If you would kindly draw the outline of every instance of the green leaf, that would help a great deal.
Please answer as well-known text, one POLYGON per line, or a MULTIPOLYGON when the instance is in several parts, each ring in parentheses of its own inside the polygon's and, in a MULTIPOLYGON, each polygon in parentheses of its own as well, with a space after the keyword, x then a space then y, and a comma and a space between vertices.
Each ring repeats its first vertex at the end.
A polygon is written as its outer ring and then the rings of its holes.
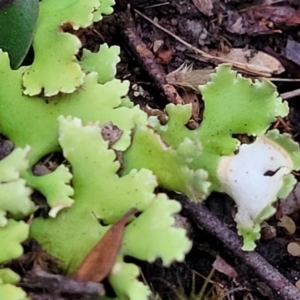
POLYGON ((30 300, 28 299, 30 298, 26 297, 26 293, 20 288, 10 284, 0 284, 0 299, 15 300, 30 300))
POLYGON ((122 172, 125 174, 133 169, 137 169, 146 168, 152 171, 158 178, 160 186, 172 190, 183 192, 195 201, 205 199, 208 195, 210 184, 207 180, 208 176, 207 172, 201 169, 195 170, 189 168, 189 164, 194 158, 198 156, 201 151, 200 143, 194 139, 185 138, 175 149, 167 145, 163 139, 150 128, 148 127, 139 126, 136 130, 134 134, 131 146, 126 151, 124 155, 124 167, 122 172))
MULTIPOLYGON (((120 256, 113 268, 111 273, 109 277, 109 281, 118 297, 113 299, 115 300, 117 299, 144 300, 149 299, 151 292, 148 286, 137 280, 137 278, 140 274, 139 268, 135 264, 129 263, 125 263, 120 256)), ((110 299, 105 297, 99 299, 103 300, 110 299)))
POLYGON ((30 188, 26 186, 26 181, 20 177, 20 172, 26 170, 28 166, 27 156, 30 149, 28 146, 23 149, 17 148, 10 154, 0 161, 0 226, 7 226, 7 221, 6 214, 7 212, 16 219, 21 219, 30 214, 34 211, 35 207, 33 203, 30 198, 31 190, 30 188))
POLYGON ((115 3, 115 1, 113 0, 99 0, 100 2, 100 6, 98 10, 94 13, 94 17, 93 21, 96 22, 100 21, 102 18, 102 14, 107 15, 112 13, 113 12, 113 8, 112 7, 115 3))
POLYGON ((16 283, 20 280, 20 276, 16 273, 10 269, 6 268, 2 269, 0 269, 0 282, 3 283, 15 284, 16 283))
POLYGON ((51 209, 48 216, 55 217, 59 211, 65 208, 69 207, 73 204, 74 200, 70 198, 74 193, 73 189, 70 185, 72 175, 68 169, 68 168, 63 165, 61 165, 51 173, 40 176, 29 176, 28 173, 23 174, 23 177, 27 179, 27 184, 39 191, 47 197, 47 202, 51 209))
POLYGON ((7 225, 4 227, 0 227, 0 241, 3 246, 5 243, 5 247, 1 247, 0 252, 0 263, 19 257, 23 253, 23 249, 20 243, 27 239, 29 230, 29 225, 22 221, 18 222, 9 218, 7 225))
POLYGON ((39 0, 5 0, 0 2, 0 48, 9 54, 11 66, 14 70, 19 67, 25 57, 32 42, 35 27, 38 16, 39 4, 39 0))
MULTIPOLYGON (((136 123, 146 124, 146 114, 137 107, 129 108, 121 106, 122 98, 127 94, 129 82, 126 81, 122 82, 116 79, 110 81, 103 85, 97 83, 98 77, 97 73, 93 72, 84 77, 84 87, 73 94, 63 94, 55 97, 47 102, 41 97, 30 97, 22 94, 22 75, 25 68, 14 71, 10 70, 7 54, 0 51, 0 90, 5 90, 6 92, 0 94, 0 132, 13 141, 17 147, 23 147, 28 144, 32 146, 28 157, 31 166, 48 153, 58 150, 59 147, 57 139, 58 125, 57 118, 61 115, 69 115, 80 118, 85 122, 92 122, 99 121, 101 125, 111 121, 123 131, 122 137, 114 144, 114 148, 118 150, 123 150, 127 148, 131 141, 131 130, 136 123)), ((99 60, 100 65, 103 60, 99 60)))
POLYGON ((33 46, 35 55, 33 64, 27 70, 24 75, 23 82, 25 88, 24 93, 27 95, 37 95, 41 93, 48 97, 61 93, 72 93, 83 84, 84 73, 81 68, 75 56, 78 52, 81 45, 79 38, 75 35, 64 31, 73 30, 77 30, 80 28, 85 28, 92 24, 94 16, 94 12, 98 9, 100 3, 99 0, 77 0, 79 1, 69 0, 60 1, 54 0, 40 1, 40 11, 36 31, 33 42, 33 46))
POLYGON ((156 198, 142 214, 128 225, 127 225, 124 236, 124 240, 121 252, 124 256, 128 255, 142 260, 146 260, 153 263, 157 258, 161 258, 164 265, 170 265, 174 260, 179 261, 183 261, 186 253, 190 250, 191 244, 186 237, 186 231, 182 228, 176 228, 174 222, 174 214, 181 210, 181 205, 175 201, 169 200, 165 194, 158 194, 156 198))
MULTIPOLYGON (((128 254, 143 259, 152 261, 156 258, 162 258, 164 264, 168 264, 173 260, 183 260, 184 255, 190 248, 191 244, 187 238, 183 229, 174 227, 174 214, 180 210, 181 206, 176 202, 168 199, 163 195, 155 195, 153 191, 157 185, 155 176, 148 170, 144 169, 131 171, 124 176, 120 177, 116 174, 120 167, 113 150, 108 149, 108 142, 104 141, 101 135, 101 129, 97 123, 83 126, 80 119, 70 117, 66 118, 60 117, 59 141, 63 150, 64 155, 71 165, 73 172, 74 204, 69 208, 59 213, 55 219, 50 219, 35 218, 31 227, 31 237, 36 238, 45 250, 62 261, 64 267, 68 269, 68 273, 74 272, 84 258, 115 221, 119 219, 125 212, 134 207, 138 209, 141 213, 138 217, 132 218, 126 227, 119 256, 122 266, 123 256, 128 254), (107 226, 100 225, 99 219, 103 221, 107 226)), ((124 273, 116 274, 114 266, 111 284, 116 290, 117 294, 128 294, 135 300, 134 291, 137 287, 142 290, 142 296, 139 300, 146 300, 147 290, 142 284, 135 281, 131 283, 130 288, 125 284, 119 285, 113 283, 123 281, 124 273)))
POLYGON ((81 60, 81 65, 84 70, 89 72, 96 71, 98 74, 98 82, 102 84, 112 80, 116 74, 116 64, 120 61, 119 54, 120 52, 119 47, 115 46, 110 47, 109 48, 107 44, 103 44, 97 53, 94 53, 84 48, 81 60), (103 63, 99 64, 100 60, 103 63))
POLYGON ((239 145, 239 141, 231 136, 234 134, 246 134, 256 136, 263 134, 269 127, 271 123, 275 121, 277 116, 285 117, 288 112, 288 105, 279 97, 275 87, 270 81, 264 80, 261 81, 257 80, 252 81, 243 77, 235 71, 231 70, 230 65, 221 65, 216 68, 216 73, 211 75, 212 80, 205 85, 199 87, 204 98, 205 108, 201 125, 198 131, 201 142, 205 152, 215 153, 219 155, 230 155, 236 150, 239 145))

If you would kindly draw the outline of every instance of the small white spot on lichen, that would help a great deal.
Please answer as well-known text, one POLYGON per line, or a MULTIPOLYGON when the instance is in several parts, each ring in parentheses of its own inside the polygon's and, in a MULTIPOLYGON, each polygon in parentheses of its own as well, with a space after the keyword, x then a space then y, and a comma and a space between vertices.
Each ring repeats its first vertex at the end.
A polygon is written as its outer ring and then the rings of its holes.
POLYGON ((115 274, 119 273, 122 268, 122 267, 121 263, 117 263, 119 262, 115 263, 115 264, 112 269, 112 273, 115 274))

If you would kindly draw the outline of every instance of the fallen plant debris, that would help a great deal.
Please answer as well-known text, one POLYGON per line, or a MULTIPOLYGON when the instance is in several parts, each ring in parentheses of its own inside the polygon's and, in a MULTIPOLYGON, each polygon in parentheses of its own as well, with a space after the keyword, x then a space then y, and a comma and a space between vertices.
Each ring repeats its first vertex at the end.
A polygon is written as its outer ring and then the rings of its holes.
POLYGON ((165 32, 190 49, 195 53, 196 53, 201 60, 206 62, 210 62, 214 64, 227 63, 231 64, 235 69, 239 71, 253 76, 264 77, 271 77, 273 71, 263 66, 247 64, 221 57, 212 55, 203 51, 192 45, 187 42, 181 38, 172 33, 168 30, 164 28, 160 25, 156 23, 148 17, 135 9, 134 11, 140 16, 148 21, 152 24, 165 32))
MULTIPOLYGON (((112 10, 113 1, 81 0, 59 3, 52 0, 44 0, 39 3, 40 11, 34 36, 32 60, 13 71, 8 53, 0 51, 0 89, 6 92, 0 94, 0 133, 5 136, 0 153, 3 158, 0 162, 0 187, 2 191, 0 205, 0 239, 8 241, 0 252, 0 262, 5 263, 21 255, 23 241, 30 237, 35 238, 45 250, 59 261, 60 271, 67 276, 86 281, 102 281, 105 277, 111 293, 104 294, 100 284, 88 286, 82 282, 80 293, 94 294, 94 287, 100 287, 101 300, 115 299, 146 300, 151 296, 151 286, 140 280, 140 261, 153 262, 160 259, 165 267, 176 261, 182 262, 192 246, 192 236, 188 238, 187 229, 174 222, 182 207, 176 199, 181 193, 186 195, 196 204, 191 204, 195 214, 200 211, 202 226, 217 236, 277 292, 288 300, 300 295, 293 285, 255 252, 245 253, 224 226, 216 221, 200 204, 214 191, 226 193, 235 201, 237 212, 235 216, 238 233, 243 239, 243 249, 249 251, 255 248, 263 221, 276 213, 275 204, 278 198, 286 198, 295 185, 300 167, 300 151, 291 134, 294 130, 288 121, 289 105, 280 98, 275 86, 264 78, 284 71, 279 59, 271 59, 271 65, 248 61, 256 51, 234 47, 232 52, 247 52, 246 60, 237 59, 237 55, 225 59, 222 51, 212 55, 209 49, 201 50, 167 30, 133 7, 133 16, 128 16, 124 37, 132 51, 170 102, 161 113, 148 115, 138 106, 133 104, 127 96, 129 83, 116 79, 116 66, 120 61, 119 48, 105 43, 88 51, 80 39, 85 29, 97 32, 96 23, 112 10), (216 69, 193 70, 184 68, 189 62, 173 73, 168 67, 176 59, 177 41, 197 54, 206 63, 218 65, 216 69), (139 15, 175 38, 173 44, 157 38, 157 43, 145 43, 134 23, 139 15), (53 167, 48 168, 42 162, 45 157, 50 157, 58 151, 63 159, 53 167), (33 190, 40 192, 47 206, 48 216, 40 212, 41 205, 34 201, 33 190), (169 198, 165 191, 159 193, 158 187, 179 193, 169 198), (237 70, 261 79, 246 79, 237 70), (192 81, 184 79, 194 71, 192 81), (186 92, 184 87, 192 88, 193 92, 186 92), (203 96, 201 101, 196 95, 196 91, 203 96)), ((0 298, 12 300, 29 299, 17 283, 21 278, 15 269, 3 266, 0 270, 0 298)), ((48 278, 49 287, 72 291, 73 279, 41 272, 40 277, 48 278)), ((214 4, 218 1, 207 1, 203 11, 205 19, 223 7, 214 4)), ((207 45, 208 29, 201 27, 197 41, 201 45, 207 45)), ((266 21, 279 24, 280 10, 273 9, 274 14, 266 21)), ((294 13, 286 24, 298 24, 294 13)), ((236 277, 236 273, 225 265, 231 277, 236 277)), ((189 22, 190 29, 198 24, 193 20, 189 22)), ((146 99, 152 91, 148 90, 143 95, 146 99)), ((163 6, 150 5, 147 10, 163 6)), ((297 231, 290 230, 293 239, 297 231)), ((56 298, 62 297, 59 290, 56 298)))
POLYGON ((84 259, 81 264, 76 271, 74 278, 75 280, 95 282, 100 282, 108 275, 112 268, 114 264, 121 245, 126 223, 131 216, 139 211, 135 209, 131 209, 116 222, 112 225, 101 239, 84 259))
POLYGON ((80 280, 75 280, 71 278, 68 278, 65 276, 54 274, 50 274, 44 271, 41 268, 37 267, 32 270, 29 276, 24 278, 23 282, 18 284, 19 286, 33 290, 40 289, 44 291, 48 291, 52 296, 58 297, 59 294, 86 295, 98 296, 103 296, 105 293, 102 283, 90 282, 84 282, 80 280))
POLYGON ((148 49, 144 43, 140 38, 133 27, 134 26, 129 26, 124 33, 125 37, 129 42, 132 47, 132 51, 136 53, 140 60, 143 66, 147 69, 149 73, 157 83, 158 85, 163 91, 165 95, 169 102, 176 104, 183 104, 183 100, 177 92, 175 88, 167 82, 166 78, 166 74, 164 70, 160 64, 156 64, 155 61, 156 60, 154 54, 148 49))
POLYGON ((235 269, 232 267, 223 259, 218 255, 216 258, 216 259, 213 264, 213 268, 218 271, 225 274, 226 275, 233 278, 236 278, 238 275, 235 269))
POLYGON ((283 27, 295 26, 299 25, 300 21, 300 16, 299 12, 290 6, 278 6, 258 5, 244 10, 241 14, 235 13, 229 13, 228 17, 225 24, 227 30, 232 33, 244 34, 253 35, 263 34, 264 35, 270 33, 280 32, 283 27))

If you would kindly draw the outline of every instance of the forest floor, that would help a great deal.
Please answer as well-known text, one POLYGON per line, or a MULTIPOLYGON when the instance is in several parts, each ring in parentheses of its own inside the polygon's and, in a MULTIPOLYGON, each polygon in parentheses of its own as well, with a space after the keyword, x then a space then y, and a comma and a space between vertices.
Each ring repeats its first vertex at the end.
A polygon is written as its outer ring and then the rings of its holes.
MULTIPOLYGON (((280 1, 270 0, 245 1, 241 0, 150 0, 146 2, 139 0, 117 0, 113 14, 105 17, 101 22, 88 29, 83 30, 79 35, 84 47, 94 51, 98 50, 100 44, 119 45, 121 50, 121 60, 118 66, 117 78, 130 81, 129 98, 148 112, 163 116, 165 106, 171 102, 177 104, 192 103, 193 116, 187 126, 193 129, 200 125, 204 107, 201 96, 195 87, 208 81, 209 75, 220 60, 233 62, 233 66, 243 65, 239 70, 244 76, 259 79, 267 77, 277 86, 279 94, 289 103, 291 109, 287 118, 278 120, 273 126, 284 132, 292 134, 296 141, 300 142, 300 28, 300 8, 299 0, 280 1), (171 73, 184 65, 193 70, 189 77, 171 73), (247 72, 249 64, 255 65, 254 70, 247 72), (266 67, 271 73, 265 74, 266 67), (264 53, 269 55, 267 59, 264 53)), ((183 207, 182 214, 186 219, 189 236, 193 241, 193 247, 184 262, 174 264, 167 268, 162 266, 160 260, 153 263, 135 262, 141 266, 143 279, 151 288, 156 300, 206 300, 300 300, 300 294, 295 287, 300 286, 300 257, 288 250, 290 243, 298 244, 300 240, 300 196, 295 192, 291 198, 288 205, 278 204, 276 215, 265 223, 262 230, 262 236, 255 251, 249 253, 241 251, 241 239, 236 233, 236 226, 234 216, 236 209, 232 200, 224 194, 214 193, 206 200, 204 205, 195 206, 182 196, 169 192, 169 196, 181 202, 183 207), (282 221, 287 219, 293 230, 282 221)), ((35 299, 46 299, 38 295, 35 299)))
MULTIPOLYGON (((121 47, 121 61, 118 66, 118 78, 131 81, 129 97, 136 103, 147 109, 163 110, 167 103, 193 103, 193 118, 188 125, 194 129, 201 121, 203 106, 200 95, 192 88, 207 81, 209 72, 219 63, 212 57, 232 54, 224 57, 236 62, 251 63, 252 58, 258 59, 253 62, 257 67, 268 66, 272 71, 270 75, 279 92, 288 102, 291 108, 289 116, 275 125, 282 131, 290 133, 299 141, 300 99, 297 95, 300 84, 296 79, 300 79, 300 14, 298 1, 292 1, 184 0, 157 1, 119 0, 116 5, 114 14, 105 18, 99 25, 89 32, 84 32, 85 44, 95 51, 98 44, 104 42, 121 47), (175 76, 170 73, 184 65, 189 66, 198 71, 189 77, 175 76), (196 48, 210 54, 211 58, 206 58, 194 52, 196 48), (274 60, 268 64, 265 58, 259 58, 262 53, 270 55, 274 60)), ((254 253, 245 253, 240 250, 240 241, 236 235, 235 223, 233 219, 235 208, 233 202, 226 195, 214 193, 206 202, 202 212, 209 217, 197 224, 189 206, 185 203, 182 215, 187 217, 194 246, 183 263, 175 263, 169 268, 163 268, 159 262, 151 264, 141 264, 144 278, 154 292, 160 295, 161 299, 260 299, 300 299, 297 295, 280 294, 280 290, 289 288, 278 279, 278 270, 294 287, 300 278, 300 259, 287 251, 289 243, 299 240, 299 209, 297 195, 292 199, 291 209, 279 204, 276 216, 266 222, 261 239, 254 253), (290 233, 278 223, 282 216, 288 214, 296 229, 290 233), (226 260, 225 275, 213 269, 213 264, 218 256, 226 260), (208 284, 201 298, 200 291, 206 281, 208 284), (232 275, 230 266, 238 273, 237 277, 232 275), (190 294, 193 286, 196 290, 194 297, 190 294)), ((264 73, 248 74, 241 69, 242 74, 254 79, 264 77, 264 73)))

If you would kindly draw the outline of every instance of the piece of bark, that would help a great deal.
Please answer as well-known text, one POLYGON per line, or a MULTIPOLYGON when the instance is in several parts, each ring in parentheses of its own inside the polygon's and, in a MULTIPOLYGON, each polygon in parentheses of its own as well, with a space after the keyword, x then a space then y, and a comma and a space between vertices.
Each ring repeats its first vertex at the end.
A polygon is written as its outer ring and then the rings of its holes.
POLYGON ((60 296, 55 296, 55 297, 51 294, 44 294, 44 293, 42 294, 28 293, 28 296, 30 300, 68 300, 70 299, 59 297, 60 296))
POLYGON ((254 251, 250 252, 246 252, 241 249, 242 246, 241 239, 236 233, 231 230, 213 214, 203 205, 198 203, 193 203, 184 196, 180 195, 172 195, 173 198, 179 200, 183 207, 183 211, 187 217, 201 227, 206 231, 220 240, 225 246, 229 250, 246 265, 254 271, 254 273, 270 286, 273 290, 285 300, 291 300, 300 299, 300 291, 290 282, 276 269, 265 260, 261 255, 254 251))
POLYGON ((40 268, 36 267, 29 276, 24 278, 23 282, 19 283, 18 285, 25 288, 31 289, 38 289, 49 292, 53 295, 65 294, 84 295, 94 295, 98 297, 103 296, 105 292, 102 284, 93 282, 83 282, 79 281, 60 275, 47 273, 40 268))

